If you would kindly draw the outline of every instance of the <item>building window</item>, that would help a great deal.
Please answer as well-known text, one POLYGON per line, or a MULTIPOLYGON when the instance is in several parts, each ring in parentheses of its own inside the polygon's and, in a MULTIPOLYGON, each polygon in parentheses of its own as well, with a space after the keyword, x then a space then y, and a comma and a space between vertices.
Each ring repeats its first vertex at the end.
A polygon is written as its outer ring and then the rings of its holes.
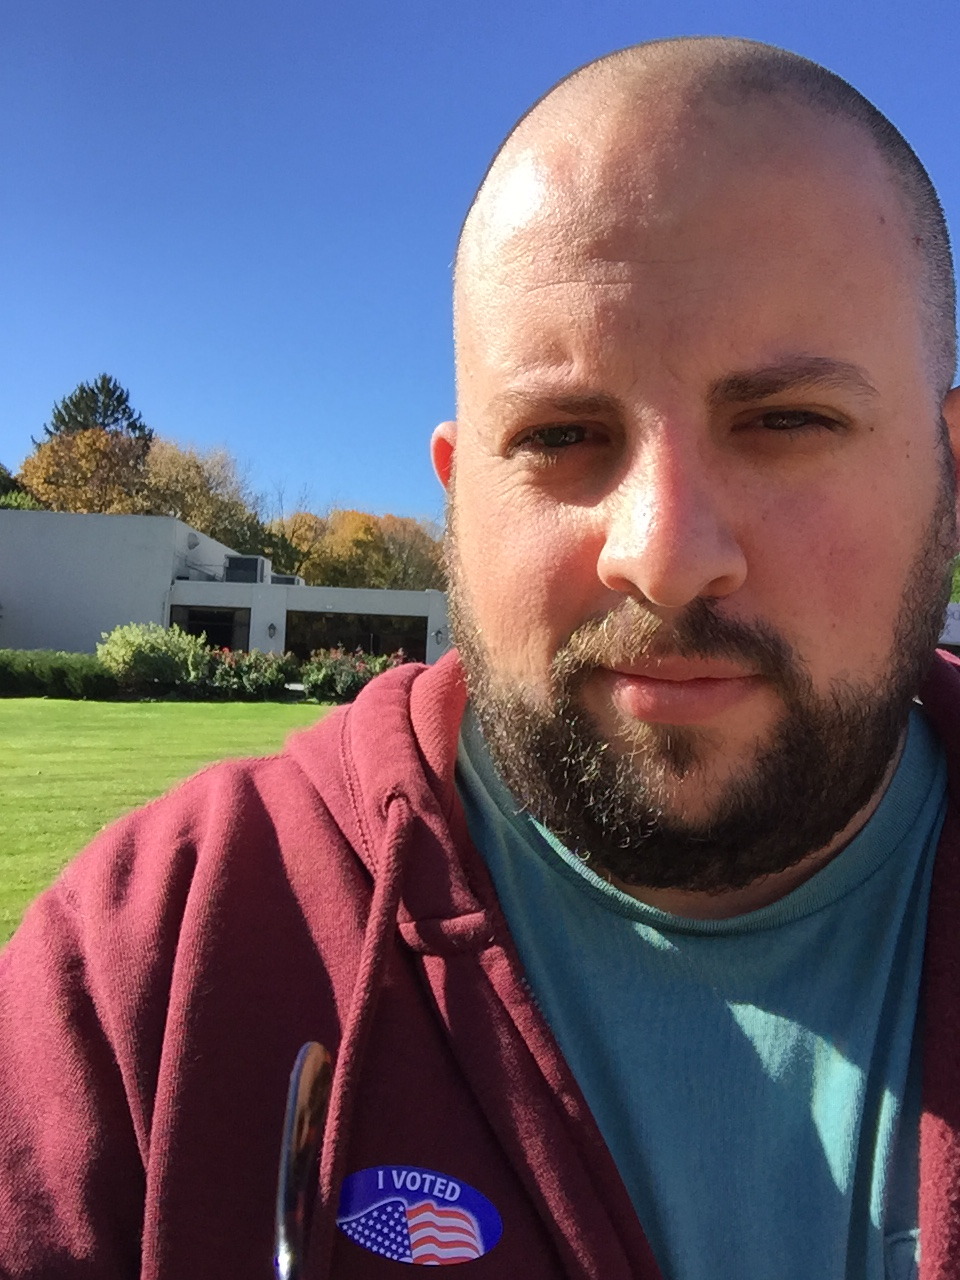
POLYGON ((210 647, 234 650, 245 650, 249 647, 250 608, 206 608, 177 605, 170 608, 170 624, 178 626, 191 635, 205 634, 207 643, 210 647))
POLYGON ((410 659, 423 662, 426 656, 427 617, 352 614, 333 612, 287 611, 285 648, 301 659, 307 659, 313 650, 339 647, 349 651, 358 649, 375 654, 390 654, 402 648, 410 659))

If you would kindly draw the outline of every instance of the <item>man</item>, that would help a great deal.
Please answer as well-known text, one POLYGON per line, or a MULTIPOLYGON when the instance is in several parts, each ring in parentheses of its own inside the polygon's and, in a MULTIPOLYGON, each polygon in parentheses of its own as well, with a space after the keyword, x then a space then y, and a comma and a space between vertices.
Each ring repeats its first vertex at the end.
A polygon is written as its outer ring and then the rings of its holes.
POLYGON ((449 493, 451 599, 461 659, 390 674, 274 759, 212 769, 102 837, 33 908, 2 962, 0 1265, 14 1276, 263 1276, 269 1273, 274 1182, 286 1077, 301 1043, 322 1042, 336 1063, 304 1275, 388 1278, 401 1265, 463 1263, 477 1277, 942 1277, 960 1274, 960 1026, 956 994, 960 837, 946 779, 959 768, 960 676, 934 653, 956 541, 953 286, 943 215, 921 166, 894 129, 844 83, 794 56, 747 42, 710 40, 642 45, 580 70, 534 107, 499 151, 466 221, 455 271, 459 419, 434 433, 434 464, 449 493))

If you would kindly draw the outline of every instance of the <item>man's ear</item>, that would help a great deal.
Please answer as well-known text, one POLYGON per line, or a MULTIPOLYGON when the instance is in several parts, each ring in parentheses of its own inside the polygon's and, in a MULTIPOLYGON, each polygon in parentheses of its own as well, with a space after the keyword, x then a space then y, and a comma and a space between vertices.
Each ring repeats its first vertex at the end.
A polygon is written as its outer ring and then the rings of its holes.
POLYGON ((457 425, 455 421, 447 421, 438 425, 431 436, 431 455, 433 466, 438 478, 445 489, 449 489, 451 478, 453 473, 457 432, 457 425))

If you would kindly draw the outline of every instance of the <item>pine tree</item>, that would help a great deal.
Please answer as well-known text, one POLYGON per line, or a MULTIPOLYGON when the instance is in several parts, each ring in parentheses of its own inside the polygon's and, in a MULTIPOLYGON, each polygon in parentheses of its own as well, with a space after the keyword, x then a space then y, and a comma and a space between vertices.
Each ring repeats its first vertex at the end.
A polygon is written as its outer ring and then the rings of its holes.
POLYGON ((98 428, 113 434, 125 435, 149 445, 154 433, 144 422, 141 415, 130 407, 128 392, 112 377, 103 372, 92 384, 82 383, 70 395, 54 405, 50 421, 43 429, 48 440, 86 430, 98 428))

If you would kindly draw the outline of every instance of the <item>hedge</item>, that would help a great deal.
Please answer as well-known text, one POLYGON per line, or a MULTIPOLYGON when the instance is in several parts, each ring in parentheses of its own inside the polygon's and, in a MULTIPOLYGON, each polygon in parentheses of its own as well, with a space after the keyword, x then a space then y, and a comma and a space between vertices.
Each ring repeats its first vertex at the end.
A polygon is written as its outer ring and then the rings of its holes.
POLYGON ((179 628, 148 624, 127 624, 104 634, 96 655, 38 650, 0 649, 0 696, 107 699, 116 698, 146 699, 167 698, 226 700, 276 700, 299 696, 287 687, 302 681, 304 697, 320 702, 348 702, 376 675, 407 660, 402 650, 385 657, 336 649, 315 651, 302 666, 294 655, 209 649, 204 636, 192 636, 179 628))
POLYGON ((116 679, 94 655, 44 650, 18 650, 0 649, 0 696, 20 697, 39 696, 62 698, 104 700, 120 696, 121 690, 116 679))
POLYGON ((113 676, 124 691, 138 697, 153 697, 178 692, 199 692, 210 678, 211 654, 204 636, 193 636, 175 625, 167 629, 157 622, 124 624, 103 635, 102 643, 97 645, 97 659, 113 676))

